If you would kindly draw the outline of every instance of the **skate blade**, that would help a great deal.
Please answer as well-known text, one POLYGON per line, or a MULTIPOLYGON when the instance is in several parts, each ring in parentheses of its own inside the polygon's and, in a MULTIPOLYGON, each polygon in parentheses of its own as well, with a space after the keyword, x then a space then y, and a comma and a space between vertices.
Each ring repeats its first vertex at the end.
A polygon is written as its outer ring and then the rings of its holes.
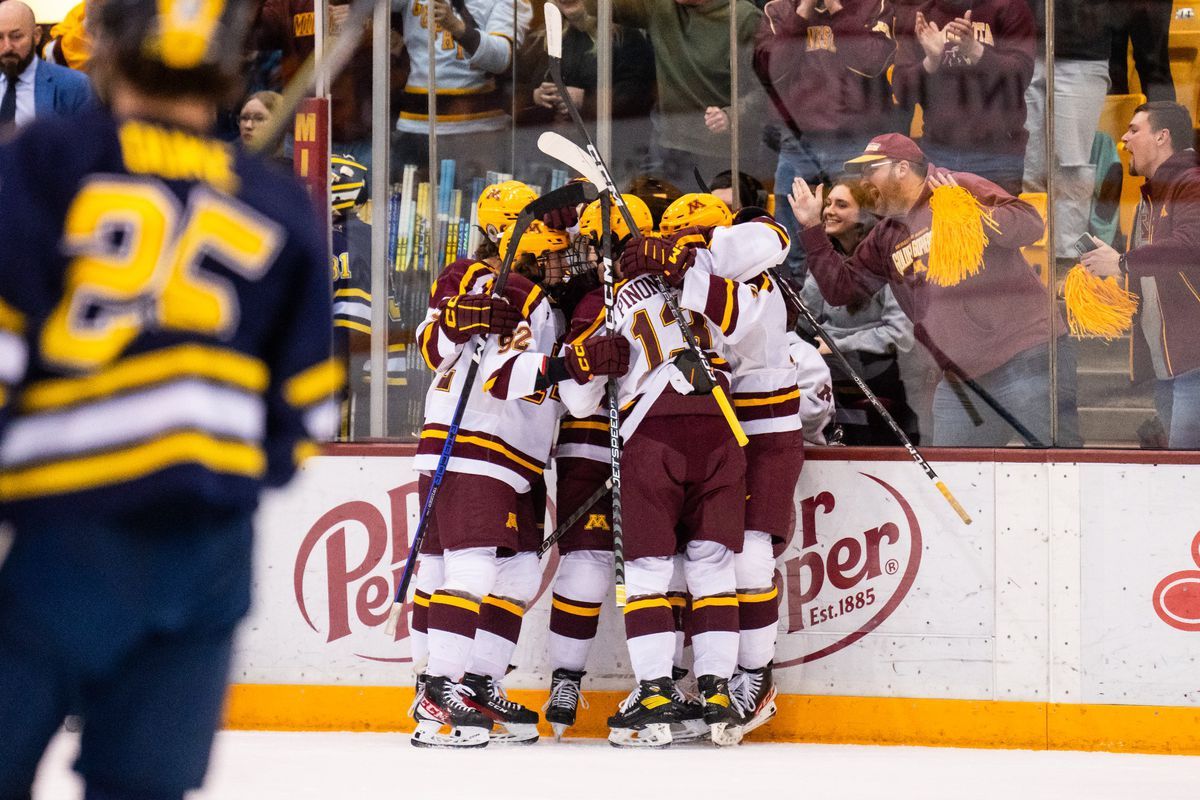
POLYGON ((419 723, 410 740, 411 744, 416 747, 429 748, 477 748, 486 747, 489 742, 489 730, 481 727, 465 727, 451 728, 448 733, 442 731, 443 726, 437 722, 427 720, 419 723))
POLYGON ((710 726, 711 741, 719 747, 735 746, 741 742, 743 734, 741 727, 731 725, 728 723, 717 723, 710 726))
POLYGON ((777 714, 777 706, 775 700, 777 692, 773 692, 768 698, 766 702, 763 706, 742 728, 742 733, 746 734, 760 727, 765 724, 777 714))
POLYGON ((664 747, 673 743, 670 723, 657 723, 648 725, 640 729, 618 728, 610 729, 608 740, 613 746, 634 748, 641 747, 664 747))
POLYGON ((551 723, 555 741, 561 741, 563 736, 570 726, 564 723, 551 723))
POLYGON ((704 740, 710 735, 709 726, 701 719, 690 719, 671 724, 672 743, 683 743, 704 740))
POLYGON ((527 745, 536 743, 540 737, 535 724, 526 724, 504 723, 497 722, 497 727, 493 729, 489 737, 490 743, 498 745, 527 745))

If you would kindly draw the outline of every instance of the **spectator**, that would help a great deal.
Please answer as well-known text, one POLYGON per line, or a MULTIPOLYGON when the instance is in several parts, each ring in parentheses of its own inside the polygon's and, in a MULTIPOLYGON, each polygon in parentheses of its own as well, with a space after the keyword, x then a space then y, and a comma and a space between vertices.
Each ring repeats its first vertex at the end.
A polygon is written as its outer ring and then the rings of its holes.
POLYGON ((1111 53, 1109 58, 1110 94, 1129 94, 1129 45, 1132 41, 1134 59, 1142 91, 1149 101, 1174 101, 1176 97, 1170 66, 1169 49, 1169 32, 1173 8, 1173 0, 1126 0, 1123 19, 1113 32, 1111 53))
POLYGON ((44 46, 40 56, 46 61, 81 71, 86 70, 91 51, 91 41, 86 28, 87 2, 81 2, 71 8, 61 21, 50 29, 50 39, 44 46))
POLYGON ((35 52, 41 33, 31 8, 19 0, 3 0, 0 4, 0 133, 7 133, 28 123, 38 116, 75 114, 90 102, 92 93, 87 77, 68 68, 42 61, 35 52))
POLYGON ((242 107, 239 116, 239 128, 240 140, 244 147, 250 147, 256 139, 263 131, 272 118, 275 111, 282 99, 281 94, 271 91, 260 91, 249 96, 242 107))
MULTIPOLYGON (((334 79, 330 87, 330 122, 333 151, 347 153, 362 163, 370 165, 371 97, 371 50, 369 45, 359 47, 342 73, 334 79)), ((281 78, 284 85, 291 81, 302 64, 315 48, 314 0, 262 0, 251 43, 259 50, 278 50, 282 52, 281 78)), ((330 0, 327 33, 336 34, 348 13, 348 0, 330 0)), ((290 142, 286 147, 290 155, 290 142)))
POLYGON ((1027 138, 1025 94, 1033 72, 1036 27, 1028 0, 929 0, 916 11, 912 29, 897 28, 898 50, 892 88, 899 103, 908 110, 920 103, 923 111, 924 131, 920 146, 931 161, 948 170, 969 172, 985 177, 1015 196, 1021 192, 1027 138))
MULTIPOLYGON (((913 324, 897 303, 890 287, 885 285, 871 297, 841 307, 825 303, 814 275, 807 276, 802 293, 804 302, 829 337, 913 441, 919 441, 915 416, 907 404, 898 355, 912 350, 914 343, 913 324)), ((838 182, 829 192, 823 214, 823 227, 836 252, 843 257, 851 256, 878 220, 874 212, 877 192, 871 185, 848 179, 838 182)), ((820 340, 818 350, 830 364, 838 421, 843 426, 845 444, 878 445, 894 443, 894 435, 836 361, 832 360, 829 345, 820 340)))
MULTIPOLYGON (((1047 314, 1045 289, 1019 250, 1040 238, 1044 226, 1037 210, 987 180, 968 173, 952 173, 932 167, 914 141, 896 133, 872 139, 863 154, 846 165, 848 169, 861 169, 863 180, 880 191, 878 210, 884 216, 847 259, 842 258, 821 226, 823 208, 820 197, 797 178, 790 202, 802 231, 800 237, 821 293, 831 305, 866 301, 884 286, 890 284, 899 305, 913 322, 915 335, 947 374, 934 392, 934 445, 1004 446, 1014 432, 992 409, 969 396, 957 377, 972 379, 1044 443, 1050 442, 1052 388, 1049 371, 1049 350, 1052 332, 1063 328, 1060 320, 1047 314), (982 269, 952 286, 939 286, 926 278, 933 234, 932 191, 943 186, 963 188, 990 213, 996 225, 982 251, 982 269)), ((1078 443, 1074 355, 1067 336, 1058 340, 1058 443, 1070 446, 1078 443)))
MULTIPOLYGON (((654 50, 657 88, 650 170, 667 181, 681 186, 692 184, 694 168, 708 175, 730 167, 731 153, 730 119, 732 96, 730 61, 730 0, 613 0, 613 18, 616 23, 645 29, 654 50)), ((763 13, 749 0, 737 0, 735 9, 739 56, 746 54, 746 62, 739 71, 739 120, 744 124, 739 136, 743 160, 749 162, 756 151, 758 135, 748 129, 761 99, 749 62, 754 35, 763 13)), ((597 0, 585 0, 590 14, 595 15, 597 0)))
MULTIPOLYGON (((1055 192, 1050 211, 1055 215, 1053 251, 1060 260, 1065 258, 1068 266, 1074 263, 1071 246, 1088 228, 1095 181, 1095 167, 1091 161, 1091 150, 1108 86, 1108 65, 1113 24, 1120 12, 1123 0, 1054 0, 1055 94, 1053 101, 1055 138, 1054 147, 1055 192)), ((1032 82, 1026 93, 1028 139, 1023 184, 1026 192, 1046 192, 1046 139, 1047 117, 1046 74, 1041 43, 1045 41, 1045 0, 1033 0, 1039 43, 1032 82)))
POLYGON ((738 171, 738 202, 734 203, 733 190, 733 177, 731 171, 726 170, 713 177, 709 184, 709 191, 728 206, 731 212, 735 214, 743 208, 748 206, 766 210, 768 205, 768 195, 760 180, 744 172, 738 171))
MULTIPOLYGON (((618 183, 626 176, 632 175, 645 160, 650 139, 649 114, 655 100, 654 82, 655 78, 654 53, 645 33, 635 28, 614 25, 612 33, 612 78, 611 111, 615 140, 622 143, 609 164, 618 183)), ((535 161, 536 144, 532 140, 549 126, 573 137, 574 127, 556 87, 548 73, 545 33, 542 29, 531 35, 518 60, 518 124, 532 130, 532 135, 524 137, 523 149, 531 154, 523 163, 535 161)), ((572 100, 585 120, 595 120, 597 104, 597 69, 596 20, 587 13, 583 0, 554 0, 565 20, 562 47, 562 77, 572 100)))
POLYGON ((1146 177, 1128 253, 1122 255, 1096 238, 1097 249, 1083 255, 1082 262, 1092 272, 1103 277, 1128 275, 1127 287, 1140 299, 1132 340, 1133 380, 1156 377, 1155 401, 1172 449, 1200 449, 1200 341, 1195 332, 1200 268, 1195 257, 1200 244, 1200 161, 1194 148, 1192 121, 1186 107, 1172 102, 1158 101, 1138 106, 1121 141, 1130 154, 1130 174, 1146 177))
POLYGON ((794 277, 803 279, 804 255, 786 198, 795 177, 807 182, 831 182, 841 174, 843 163, 858 153, 865 139, 892 129, 895 119, 886 72, 895 51, 892 0, 827 0, 822 5, 815 0, 777 0, 769 5, 759 28, 754 47, 754 68, 769 96, 780 125, 779 157, 775 174, 776 217, 793 234, 787 264, 794 277))
POLYGON ((401 102, 397 126, 401 163, 425 163, 428 158, 428 138, 431 132, 428 110, 429 75, 428 24, 437 25, 435 64, 438 120, 434 124, 440 158, 468 161, 467 174, 483 175, 486 170, 504 170, 509 148, 505 134, 511 122, 504 87, 500 84, 510 72, 515 48, 520 48, 532 20, 532 7, 524 0, 454 0, 393 0, 393 13, 401 16, 405 44, 410 60, 410 72, 401 102))

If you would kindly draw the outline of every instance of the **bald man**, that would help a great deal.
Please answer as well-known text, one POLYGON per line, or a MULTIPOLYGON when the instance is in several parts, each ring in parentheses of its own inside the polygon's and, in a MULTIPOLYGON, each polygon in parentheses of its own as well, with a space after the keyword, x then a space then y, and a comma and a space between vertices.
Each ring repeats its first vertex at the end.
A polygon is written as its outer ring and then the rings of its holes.
POLYGON ((32 8, 19 0, 0 0, 0 137, 5 136, 39 116, 48 114, 71 115, 90 103, 92 94, 88 78, 79 72, 40 60, 35 51, 40 35, 32 8))

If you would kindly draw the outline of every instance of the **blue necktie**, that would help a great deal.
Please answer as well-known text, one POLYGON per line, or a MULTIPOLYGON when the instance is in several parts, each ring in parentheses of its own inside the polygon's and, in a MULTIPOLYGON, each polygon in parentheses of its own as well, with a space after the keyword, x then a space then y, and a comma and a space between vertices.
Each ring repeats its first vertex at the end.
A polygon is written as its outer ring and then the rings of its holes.
POLYGON ((7 87, 0 105, 0 128, 10 126, 15 124, 16 107, 16 91, 18 82, 18 78, 13 76, 6 76, 7 87))

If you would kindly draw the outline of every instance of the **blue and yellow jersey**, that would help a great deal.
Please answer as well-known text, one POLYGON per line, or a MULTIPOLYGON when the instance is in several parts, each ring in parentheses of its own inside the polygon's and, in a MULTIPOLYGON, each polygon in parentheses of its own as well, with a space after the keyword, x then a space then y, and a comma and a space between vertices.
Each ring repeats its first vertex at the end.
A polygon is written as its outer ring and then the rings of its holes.
POLYGON ((299 460, 337 429, 335 395, 344 383, 343 368, 331 356, 330 280, 319 219, 295 180, 220 141, 144 121, 117 121, 104 109, 78 117, 38 121, 0 149, 0 505, 0 516, 118 514, 149 505, 251 507, 262 484, 281 485, 291 477, 299 460))

